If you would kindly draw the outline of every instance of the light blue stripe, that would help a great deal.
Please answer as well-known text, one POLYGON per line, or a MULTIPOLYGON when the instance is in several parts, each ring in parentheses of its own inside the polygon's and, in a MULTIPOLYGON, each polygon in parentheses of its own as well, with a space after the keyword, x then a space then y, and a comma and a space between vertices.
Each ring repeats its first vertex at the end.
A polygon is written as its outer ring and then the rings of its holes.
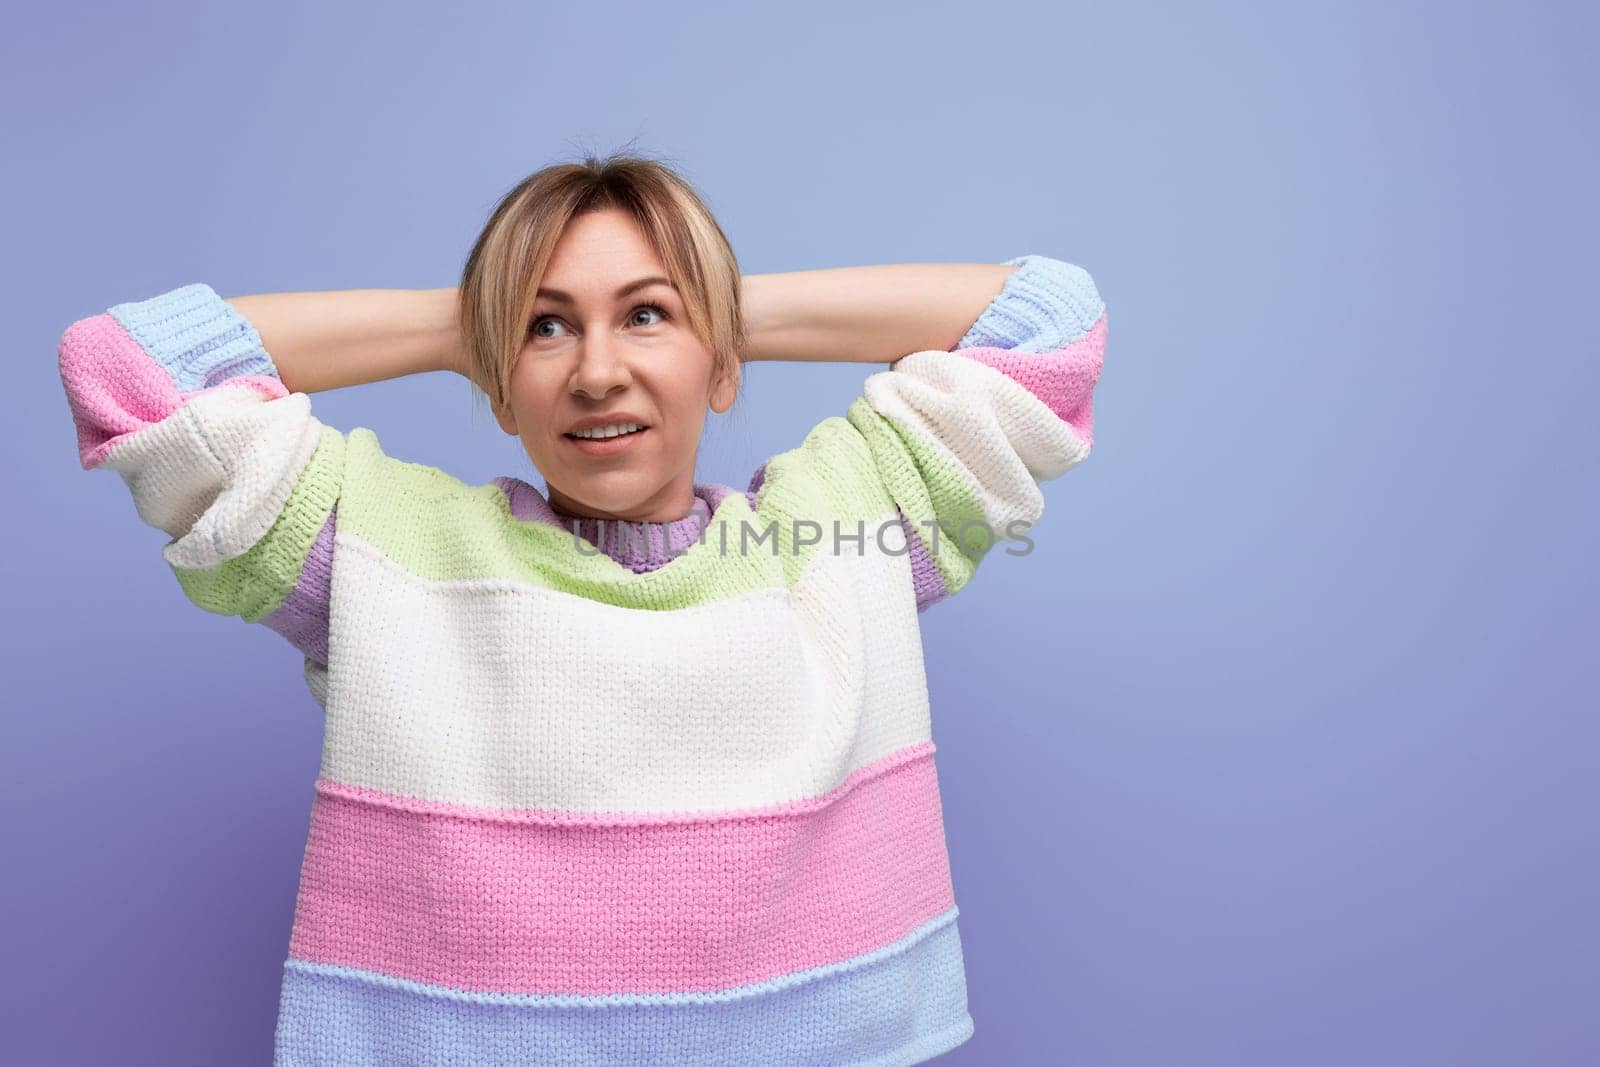
POLYGON ((1061 348, 1085 335, 1104 314, 1104 305, 1090 274, 1080 266, 1042 255, 1029 254, 1004 261, 1020 268, 1008 276, 1001 290, 956 347, 996 347, 1025 352, 1045 352, 1061 348))
POLYGON ((289 959, 285 966, 273 1067, 532 1063, 581 1067, 640 1064, 870 1065, 874 1067, 919 1063, 964 1042, 973 1034, 955 907, 895 943, 846 962, 717 993, 605 996, 542 996, 475 993, 404 980, 371 972, 289 959))
POLYGON ((108 311, 173 378, 180 392, 209 388, 230 377, 245 375, 280 377, 254 326, 204 283, 186 285, 145 300, 118 304, 108 311))

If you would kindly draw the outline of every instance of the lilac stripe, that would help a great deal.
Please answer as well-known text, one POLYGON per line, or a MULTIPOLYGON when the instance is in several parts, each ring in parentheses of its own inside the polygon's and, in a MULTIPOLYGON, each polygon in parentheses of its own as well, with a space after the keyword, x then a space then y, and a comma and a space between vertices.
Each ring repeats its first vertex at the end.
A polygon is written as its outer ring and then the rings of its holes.
MULTIPOLYGON (((492 480, 505 492, 512 516, 523 521, 542 521, 571 532, 576 520, 578 535, 592 542, 621 564, 638 573, 652 571, 676 558, 699 537, 702 525, 728 495, 738 491, 728 486, 711 483, 695 484, 697 507, 683 518, 670 523, 625 523, 568 516, 554 509, 539 490, 519 477, 503 476, 492 480), (664 530, 669 527, 675 552, 668 553, 663 543, 664 530)), ((918 612, 949 596, 943 577, 907 516, 901 511, 898 516, 906 536, 918 612)), ((765 461, 756 470, 744 495, 753 512, 767 465, 765 461)))
POLYGON ((949 594, 943 578, 908 516, 901 510, 899 517, 907 539, 918 611, 924 611, 930 606, 946 598, 949 594))
POLYGON ((337 503, 330 514, 312 545, 295 587, 280 606, 262 620, 264 624, 280 633, 307 656, 322 664, 328 663, 328 637, 332 558, 337 503))
POLYGON ((769 456, 769 460, 762 462, 756 469, 753 474, 748 486, 747 492, 751 494, 752 502, 756 493, 757 493, 764 482, 766 470, 771 458, 769 456))
MULTIPOLYGON (((738 492, 734 487, 719 484, 705 483, 696 486, 696 494, 708 503, 711 513, 715 512, 724 498, 738 492)), ((744 495, 751 510, 754 511, 756 495, 754 490, 747 490, 744 495)))
MULTIPOLYGON (((653 571, 678 558, 699 539, 712 514, 727 496, 738 491, 732 487, 713 483, 694 483, 695 504, 685 516, 666 522, 629 522, 571 515, 556 509, 536 487, 515 476, 501 476, 492 480, 505 493, 512 516, 518 520, 545 522, 590 542, 620 564, 637 573, 653 571)), ((745 492, 745 497, 754 509, 754 492, 745 492)))

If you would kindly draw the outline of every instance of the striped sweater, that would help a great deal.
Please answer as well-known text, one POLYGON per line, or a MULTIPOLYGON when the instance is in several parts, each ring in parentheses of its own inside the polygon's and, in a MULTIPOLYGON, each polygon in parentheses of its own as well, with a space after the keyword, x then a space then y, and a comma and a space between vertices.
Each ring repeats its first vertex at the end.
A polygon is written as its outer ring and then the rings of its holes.
POLYGON ((758 467, 746 490, 700 482, 693 511, 674 523, 602 524, 557 512, 534 486, 511 475, 471 486, 436 468, 386 456, 371 429, 333 430, 313 416, 308 395, 287 390, 254 328, 204 284, 189 285, 76 322, 63 334, 58 357, 84 467, 119 471, 143 520, 171 536, 162 553, 186 596, 201 609, 271 626, 298 649, 326 724, 276 1022, 274 1064, 913 1064, 963 1043, 973 1032, 935 762, 918 612, 962 589, 992 546, 1042 515, 1040 485, 1084 460, 1092 443, 1091 400, 1106 344, 1106 310, 1087 272, 1035 254, 1006 261, 1020 266, 954 349, 914 352, 867 377, 859 398, 758 467))

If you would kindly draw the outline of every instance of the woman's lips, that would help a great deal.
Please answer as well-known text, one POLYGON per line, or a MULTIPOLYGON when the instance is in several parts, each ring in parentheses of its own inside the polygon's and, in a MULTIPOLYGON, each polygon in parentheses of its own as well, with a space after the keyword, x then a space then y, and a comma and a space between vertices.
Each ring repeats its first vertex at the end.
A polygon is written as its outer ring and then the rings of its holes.
POLYGON ((639 430, 606 438, 581 438, 563 434, 563 439, 588 455, 598 457, 608 457, 621 454, 636 446, 640 438, 652 431, 649 426, 639 430))

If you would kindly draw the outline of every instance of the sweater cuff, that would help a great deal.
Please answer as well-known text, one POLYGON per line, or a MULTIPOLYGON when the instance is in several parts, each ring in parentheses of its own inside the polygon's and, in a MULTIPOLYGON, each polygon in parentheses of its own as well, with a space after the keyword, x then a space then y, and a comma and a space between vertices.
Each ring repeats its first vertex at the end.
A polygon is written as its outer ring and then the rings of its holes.
POLYGON ((1086 334, 1104 314, 1104 305, 1089 273, 1081 267, 1045 255, 1027 254, 1004 261, 1020 268, 1008 275, 1002 290, 958 343, 957 348, 992 347, 1027 352, 1045 352, 1062 348, 1086 334))
POLYGON ((208 284, 187 284, 146 300, 117 304, 107 311, 128 333, 173 379, 180 393, 209 388, 231 377, 256 375, 282 379, 252 324, 224 301, 208 284))

